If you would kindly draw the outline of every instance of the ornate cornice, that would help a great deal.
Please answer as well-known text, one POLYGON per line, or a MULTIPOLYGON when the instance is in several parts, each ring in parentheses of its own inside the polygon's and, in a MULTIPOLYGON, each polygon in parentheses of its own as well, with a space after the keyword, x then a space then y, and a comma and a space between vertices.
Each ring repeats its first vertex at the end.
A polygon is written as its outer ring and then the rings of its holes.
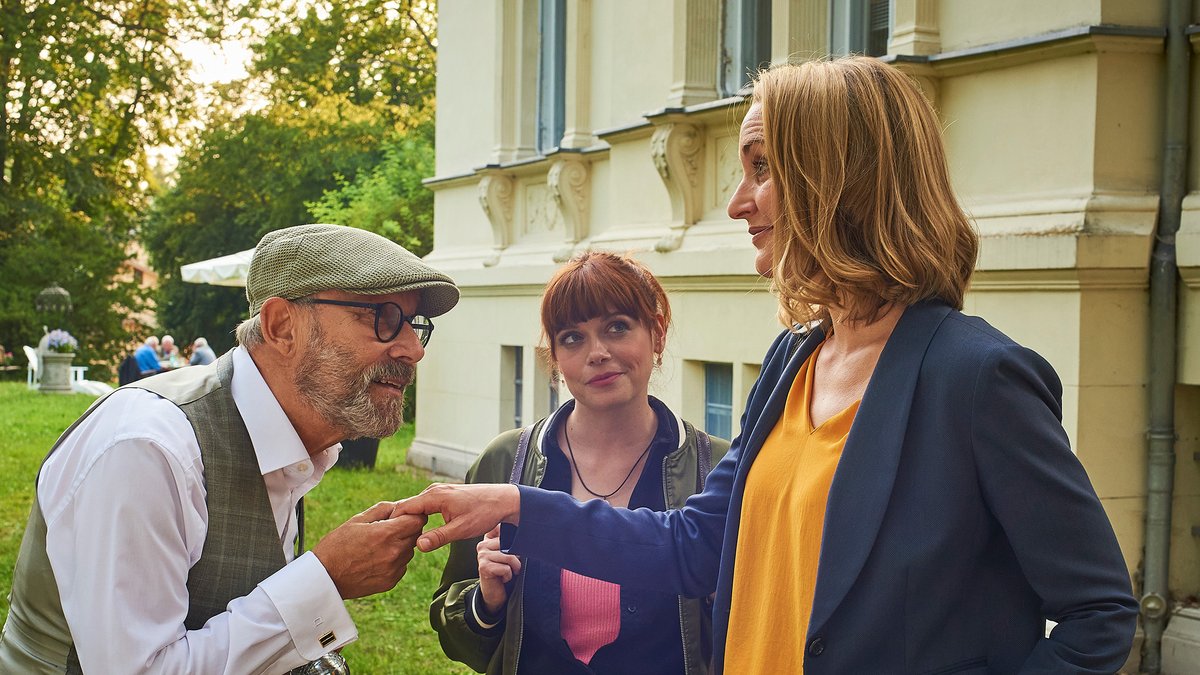
POLYGON ((587 237, 589 221, 589 208, 588 204, 590 188, 588 163, 577 156, 567 155, 560 157, 553 162, 547 176, 547 186, 555 205, 562 216, 565 227, 564 247, 554 255, 555 262, 564 262, 572 255, 575 244, 587 237))
POLYGON ((654 165, 665 185, 671 200, 671 231, 656 244, 656 250, 664 252, 675 250, 681 245, 684 231, 699 220, 702 213, 702 193, 700 184, 701 168, 705 139, 704 129, 696 125, 677 121, 658 125, 651 138, 651 154, 654 165))
POLYGON ((493 235, 493 255, 483 261, 485 266, 492 266, 498 263, 500 254, 511 242, 514 205, 514 180, 512 176, 502 173, 487 173, 480 180, 478 186, 478 200, 490 223, 493 235))

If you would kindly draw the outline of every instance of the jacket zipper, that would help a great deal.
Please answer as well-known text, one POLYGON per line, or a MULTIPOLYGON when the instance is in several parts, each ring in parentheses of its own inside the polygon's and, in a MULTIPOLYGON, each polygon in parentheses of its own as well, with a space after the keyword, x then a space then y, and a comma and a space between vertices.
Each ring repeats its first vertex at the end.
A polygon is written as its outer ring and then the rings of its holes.
MULTIPOLYGON (((685 675, 690 675, 693 671, 688 650, 684 600, 681 596, 677 596, 677 604, 681 639, 680 644, 682 651, 685 675)), ((664 505, 668 510, 672 508, 668 491, 668 477, 667 466, 668 456, 662 459, 662 482, 664 501, 664 505)), ((678 433, 682 436, 686 435, 686 431, 681 423, 678 433)), ((686 446, 687 441, 686 437, 681 445, 686 446)))
MULTIPOLYGON (((513 662, 514 672, 519 668, 519 659, 523 643, 524 627, 524 584, 522 579, 520 597, 518 603, 518 608, 521 620, 514 651, 514 658, 513 662)), ((529 440, 531 452, 527 452, 525 460, 526 464, 522 469, 522 481, 524 477, 524 473, 529 467, 529 463, 535 461, 540 452, 537 443, 540 437, 549 421, 547 417, 547 421, 543 423, 541 428, 534 430, 538 433, 532 433, 529 440)), ((542 480, 538 480, 530 487, 540 487, 542 480)))

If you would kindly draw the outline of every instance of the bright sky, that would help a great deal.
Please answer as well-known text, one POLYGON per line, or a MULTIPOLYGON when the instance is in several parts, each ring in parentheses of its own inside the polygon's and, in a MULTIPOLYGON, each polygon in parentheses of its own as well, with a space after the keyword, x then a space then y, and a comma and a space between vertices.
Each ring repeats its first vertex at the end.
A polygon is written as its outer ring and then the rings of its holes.
MULTIPOLYGON (((220 43, 198 40, 190 40, 179 43, 178 47, 185 58, 193 63, 189 76, 190 80, 198 85, 206 85, 231 82, 248 76, 246 65, 251 61, 253 54, 244 40, 232 39, 220 43)), ((177 165, 180 149, 172 146, 157 146, 147 150, 151 162, 160 166, 171 173, 177 165)), ((293 9, 299 12, 305 11, 311 4, 310 0, 294 0, 293 9)), ((323 16, 326 10, 318 4, 315 8, 319 16, 323 16)), ((200 96, 199 105, 203 106, 206 102, 202 92, 197 92, 200 96)))
POLYGON ((245 67, 251 56, 250 50, 240 41, 227 41, 219 44, 197 41, 189 41, 181 44, 180 49, 184 56, 193 62, 191 77, 195 82, 206 84, 218 82, 223 83, 242 78, 248 74, 245 67))
MULTIPOLYGON (((253 54, 243 41, 230 40, 218 44, 204 41, 192 40, 178 44, 180 51, 193 64, 188 78, 197 84, 204 85, 219 83, 226 83, 246 77, 248 73, 246 67, 253 54)), ((169 173, 176 167, 180 152, 179 148, 171 146, 156 146, 146 150, 152 164, 160 166, 169 173)), ((202 97, 200 104, 205 104, 202 97)))

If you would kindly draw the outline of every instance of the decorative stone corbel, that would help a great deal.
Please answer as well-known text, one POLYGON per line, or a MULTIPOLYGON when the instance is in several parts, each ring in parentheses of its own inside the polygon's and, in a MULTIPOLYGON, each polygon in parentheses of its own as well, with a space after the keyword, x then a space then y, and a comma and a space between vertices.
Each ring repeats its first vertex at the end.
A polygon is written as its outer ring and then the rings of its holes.
POLYGON ((651 151, 653 162, 667 189, 671 202, 672 214, 671 231, 654 245, 657 251, 666 252, 680 247, 685 229, 699 220, 702 210, 702 192, 700 186, 700 167, 705 141, 703 130, 696 125, 679 122, 662 124, 655 130, 651 139, 651 151))
POLYGON ((565 262, 573 254, 575 245, 587 236, 589 223, 588 201, 590 184, 588 163, 582 159, 574 156, 560 157, 552 164, 547 177, 547 185, 552 198, 562 217, 565 227, 565 247, 556 252, 553 258, 556 262, 565 262))
POLYGON ((500 253, 509 245, 511 238, 514 203, 514 179, 509 175, 498 173, 491 173, 483 176, 478 185, 478 198, 481 206, 491 225, 493 236, 493 254, 483 261, 485 266, 495 266, 499 261, 500 253))

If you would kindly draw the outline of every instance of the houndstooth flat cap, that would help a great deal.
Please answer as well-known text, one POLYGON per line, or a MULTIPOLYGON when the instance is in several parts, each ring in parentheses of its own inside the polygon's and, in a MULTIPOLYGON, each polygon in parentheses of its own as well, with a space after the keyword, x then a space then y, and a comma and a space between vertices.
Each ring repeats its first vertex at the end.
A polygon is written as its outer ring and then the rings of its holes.
POLYGON ((292 300, 323 291, 334 290, 363 295, 377 295, 411 291, 421 291, 417 313, 432 317, 444 314, 457 304, 460 292, 450 277, 434 269, 405 248, 379 235, 357 228, 326 224, 308 224, 276 230, 265 235, 257 245, 247 276, 246 291, 251 316, 257 315, 266 299, 277 297, 292 300))

